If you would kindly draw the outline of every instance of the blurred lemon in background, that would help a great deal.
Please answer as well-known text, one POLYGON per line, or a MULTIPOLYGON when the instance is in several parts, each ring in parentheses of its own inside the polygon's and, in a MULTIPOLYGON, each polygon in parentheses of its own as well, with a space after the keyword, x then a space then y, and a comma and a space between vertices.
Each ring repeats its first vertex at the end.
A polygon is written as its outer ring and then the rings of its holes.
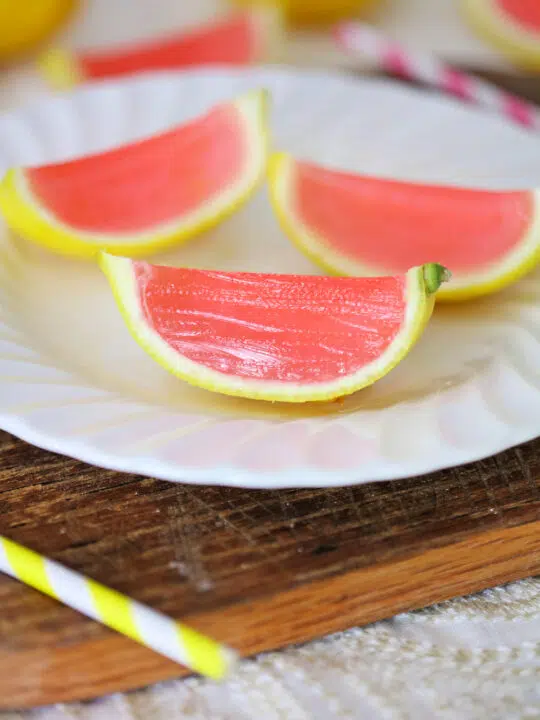
POLYGON ((0 0, 0 63, 5 62, 20 54, 30 50, 47 38, 66 18, 75 4, 75 0, 0 0))
MULTIPOLYGON (((275 4, 283 9, 288 20, 295 25, 329 25, 343 18, 358 16, 376 5, 380 4, 382 0, 265 0, 267 4, 275 4)), ((235 4, 243 6, 261 4, 261 0, 232 0, 235 4)))

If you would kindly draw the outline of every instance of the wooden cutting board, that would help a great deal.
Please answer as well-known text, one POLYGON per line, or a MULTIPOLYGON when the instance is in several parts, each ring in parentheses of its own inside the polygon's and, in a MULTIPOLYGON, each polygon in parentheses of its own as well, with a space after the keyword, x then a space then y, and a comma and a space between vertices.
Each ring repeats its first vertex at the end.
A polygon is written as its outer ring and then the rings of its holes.
MULTIPOLYGON (((329 490, 255 491, 183 486, 101 470, 39 450, 0 432, 0 532, 233 645, 245 656, 299 642, 540 572, 540 440, 479 463, 415 479, 329 490)), ((0 708, 18 708, 89 698, 142 686, 181 674, 181 668, 7 577, 0 576, 0 708)))

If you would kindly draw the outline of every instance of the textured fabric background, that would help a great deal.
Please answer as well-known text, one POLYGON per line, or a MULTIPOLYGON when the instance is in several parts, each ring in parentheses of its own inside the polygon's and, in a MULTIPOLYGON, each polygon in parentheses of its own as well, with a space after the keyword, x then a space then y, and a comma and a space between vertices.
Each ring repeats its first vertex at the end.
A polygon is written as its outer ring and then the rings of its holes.
POLYGON ((525 581, 395 618, 363 629, 355 629, 305 646, 263 656, 253 661, 244 661, 230 680, 220 685, 199 679, 171 682, 130 694, 113 696, 89 704, 51 707, 24 714, 3 714, 2 720, 280 720, 335 719, 390 720, 519 720, 540 718, 540 579, 525 581))

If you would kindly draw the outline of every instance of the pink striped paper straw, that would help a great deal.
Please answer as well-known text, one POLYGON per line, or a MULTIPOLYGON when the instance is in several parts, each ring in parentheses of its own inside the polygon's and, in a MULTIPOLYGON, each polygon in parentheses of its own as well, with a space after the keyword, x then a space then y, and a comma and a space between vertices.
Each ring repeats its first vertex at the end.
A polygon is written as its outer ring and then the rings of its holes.
POLYGON ((385 72, 410 80, 426 84, 466 101, 485 107, 523 127, 540 132, 540 110, 533 105, 488 83, 454 68, 428 53, 411 51, 382 34, 373 27, 354 22, 347 22, 336 26, 335 35, 338 46, 351 55, 368 59, 385 72))

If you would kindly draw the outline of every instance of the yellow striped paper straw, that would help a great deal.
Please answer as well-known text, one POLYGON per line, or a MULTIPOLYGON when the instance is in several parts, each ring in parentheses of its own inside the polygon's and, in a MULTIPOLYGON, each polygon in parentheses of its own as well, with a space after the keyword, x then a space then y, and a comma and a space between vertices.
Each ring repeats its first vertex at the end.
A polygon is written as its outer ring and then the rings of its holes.
POLYGON ((214 679, 222 679, 229 673, 237 658, 234 651, 170 618, 53 561, 0 535, 0 571, 9 575, 112 629, 177 662, 204 676, 214 679))

